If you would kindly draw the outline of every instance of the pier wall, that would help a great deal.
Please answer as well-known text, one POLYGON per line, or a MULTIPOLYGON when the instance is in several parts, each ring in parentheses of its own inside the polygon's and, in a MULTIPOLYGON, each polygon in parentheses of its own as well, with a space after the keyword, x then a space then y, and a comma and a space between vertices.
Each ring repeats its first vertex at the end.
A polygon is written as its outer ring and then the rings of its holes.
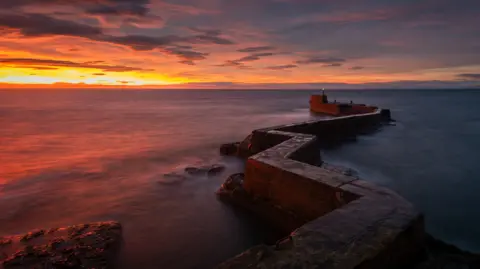
POLYGON ((257 130, 252 133, 250 149, 253 155, 247 159, 243 187, 249 197, 274 205, 286 212, 292 212, 305 222, 294 230, 288 238, 278 242, 276 246, 256 246, 221 264, 218 268, 338 268, 346 269, 383 268, 401 268, 421 254, 424 246, 424 229, 423 216, 406 200, 394 192, 358 178, 327 170, 318 165, 320 160, 319 145, 353 136, 378 126, 384 118, 385 112, 378 110, 372 113, 279 126, 257 130))

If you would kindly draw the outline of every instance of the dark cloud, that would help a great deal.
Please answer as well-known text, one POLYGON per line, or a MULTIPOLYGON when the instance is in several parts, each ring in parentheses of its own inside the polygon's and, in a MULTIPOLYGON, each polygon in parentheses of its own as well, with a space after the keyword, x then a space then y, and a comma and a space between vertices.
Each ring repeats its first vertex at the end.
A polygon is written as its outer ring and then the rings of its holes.
POLYGON ((480 73, 465 73, 461 74, 459 74, 456 76, 462 79, 471 80, 480 80, 480 73))
POLYGON ((250 66, 245 65, 244 63, 230 60, 226 60, 224 64, 217 65, 215 66, 222 67, 234 67, 240 69, 252 69, 252 67, 250 66))
POLYGON ((362 66, 354 66, 349 68, 351 70, 361 70, 365 68, 362 66))
POLYGON ((297 64, 315 64, 319 63, 327 65, 330 65, 342 63, 346 61, 345 59, 332 57, 325 58, 321 57, 313 57, 303 60, 296 61, 297 64))
POLYGON ((86 13, 96 15, 118 16, 127 15, 134 16, 138 16, 142 17, 147 15, 149 11, 147 7, 143 5, 133 4, 122 4, 118 5, 102 5, 94 6, 85 9, 86 13))
POLYGON ((106 63, 104 61, 100 61, 96 60, 98 61, 89 61, 82 63, 85 64, 99 64, 106 63))
POLYGON ((25 36, 61 35, 66 36, 72 36, 94 38, 102 34, 102 30, 98 27, 91 26, 70 21, 53 18, 42 14, 25 14, 21 15, 11 14, 0 14, 0 27, 4 27, 12 29, 17 29, 25 36))
POLYGON ((238 52, 255 52, 266 51, 275 50, 276 48, 272 46, 260 46, 256 47, 248 47, 243 49, 239 49, 238 52))
POLYGON ((169 45, 171 45, 177 42, 182 42, 185 40, 180 37, 175 35, 171 35, 160 37, 154 37, 138 35, 129 35, 125 36, 102 36, 101 41, 103 41, 123 45, 128 46, 135 50, 144 51, 152 50, 159 47, 163 47, 169 45))
POLYGON ((174 55, 175 55, 184 60, 191 61, 203 60, 210 54, 206 53, 203 53, 191 50, 185 50, 173 48, 172 48, 164 50, 169 54, 174 55))
POLYGON ((171 46, 163 50, 163 52, 170 55, 174 55, 181 59, 178 63, 189 65, 195 65, 195 61, 204 60, 210 54, 208 53, 204 53, 193 50, 192 46, 174 45, 171 46))
POLYGON ((0 58, 0 64, 10 65, 17 66, 23 66, 44 67, 42 66, 51 67, 64 67, 79 68, 98 69, 107 72, 122 72, 145 71, 153 71, 155 70, 119 65, 93 64, 88 62, 80 63, 70 61, 54 60, 41 59, 27 58, 0 58))
POLYGON ((215 65, 220 67, 235 66, 239 66, 243 65, 242 63, 230 60, 226 60, 224 64, 217 65, 215 65))
POLYGON ((181 60, 183 61, 179 61, 179 63, 188 65, 192 65, 192 66, 197 64, 194 64, 196 63, 191 60, 181 60))
MULTIPOLYGON (((156 36, 136 35, 114 36, 104 34, 101 28, 55 18, 39 14, 25 14, 23 15, 8 15, 0 16, 0 27, 6 27, 10 29, 16 29, 25 36, 61 35, 87 38, 92 40, 112 43, 127 46, 138 51, 147 51, 159 48, 169 54, 178 56, 184 61, 204 60, 208 54, 194 51, 191 46, 186 44, 207 44, 230 45, 235 43, 218 35, 222 33, 218 30, 206 30, 194 28, 196 32, 201 32, 201 34, 183 37, 176 35, 156 36)), ((116 0, 121 2, 127 0, 116 0)))
POLYGON ((25 68, 37 70, 58 70, 58 68, 53 67, 37 66, 30 66, 26 65, 24 66, 17 66, 15 67, 21 68, 25 68))
POLYGON ((275 54, 273 53, 254 53, 256 54, 252 54, 241 58, 233 61, 237 62, 242 62, 253 61, 260 60, 261 57, 272 56, 275 54))
POLYGON ((201 35, 182 37, 175 35, 169 35, 160 37, 156 37, 137 35, 128 35, 126 36, 104 36, 100 39, 104 41, 122 45, 128 46, 135 50, 144 51, 152 50, 156 48, 165 48, 169 46, 174 46, 178 49, 183 47, 188 48, 193 48, 190 46, 178 45, 184 43, 199 44, 197 43, 206 44, 212 44, 227 45, 234 44, 234 42, 220 37, 215 36, 201 35))
POLYGON ((324 67, 339 67, 343 65, 342 63, 330 63, 332 64, 326 64, 322 66, 324 67))
POLYGON ((129 6, 142 5, 146 5, 150 3, 150 0, 40 0, 42 1, 36 0, 0 0, 0 8, 14 8, 26 6, 46 6, 61 5, 68 6, 99 5, 108 5, 113 6, 120 5, 129 6))
POLYGON ((235 44, 235 42, 226 38, 220 37, 221 33, 219 30, 198 30, 201 34, 191 36, 181 37, 174 35, 169 35, 161 37, 155 37, 138 35, 116 36, 112 36, 104 35, 102 29, 98 27, 67 20, 52 17, 42 14, 12 14, 2 13, 0 16, 0 27, 20 30, 21 33, 26 36, 49 35, 60 35, 85 37, 95 39, 101 39, 108 41, 122 43, 133 43, 150 44, 153 46, 160 46, 174 42, 197 43, 202 43, 221 44, 226 45, 235 44))
POLYGON ((217 36, 221 35, 221 30, 215 29, 206 29, 195 27, 188 27, 187 29, 191 30, 192 31, 197 33, 201 33, 208 36, 217 36))
POLYGON ((234 60, 226 60, 224 64, 218 65, 216 66, 222 66, 224 67, 229 66, 236 67, 242 69, 249 69, 252 67, 244 65, 244 62, 248 62, 260 60, 262 56, 263 57, 271 56, 275 55, 274 53, 266 52, 262 53, 254 53, 250 55, 234 60))
POLYGON ((91 75, 98 76, 103 76, 107 74, 103 73, 94 73, 91 75))
POLYGON ((287 65, 272 66, 266 67, 266 69, 271 70, 282 70, 295 68, 298 66, 293 64, 289 64, 287 65))
POLYGON ((231 45, 236 43, 228 39, 220 37, 216 35, 211 35, 203 34, 201 35, 197 35, 189 37, 184 38, 183 42, 194 43, 201 43, 212 44, 227 45, 231 45))
POLYGON ((193 49, 193 47, 188 45, 175 45, 174 44, 175 48, 181 49, 185 49, 189 50, 193 49))

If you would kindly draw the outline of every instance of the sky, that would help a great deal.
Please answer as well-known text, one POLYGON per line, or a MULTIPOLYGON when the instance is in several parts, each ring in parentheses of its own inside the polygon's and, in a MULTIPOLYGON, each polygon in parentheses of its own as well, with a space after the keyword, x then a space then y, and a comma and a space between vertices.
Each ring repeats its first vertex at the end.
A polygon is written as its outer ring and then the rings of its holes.
POLYGON ((474 0, 54 0, 0 0, 0 87, 66 87, 241 88, 434 88, 480 87, 480 0, 474 0))

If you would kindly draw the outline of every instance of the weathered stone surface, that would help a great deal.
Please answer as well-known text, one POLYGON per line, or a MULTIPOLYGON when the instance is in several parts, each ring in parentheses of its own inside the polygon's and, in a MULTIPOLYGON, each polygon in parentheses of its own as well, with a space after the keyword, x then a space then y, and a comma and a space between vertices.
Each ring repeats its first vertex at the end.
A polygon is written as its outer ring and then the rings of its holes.
POLYGON ((216 192, 218 197, 222 200, 243 208, 247 209, 258 217, 281 233, 285 235, 307 222, 308 221, 295 213, 275 204, 268 200, 253 196, 244 190, 243 185, 244 174, 232 174, 222 185, 216 192))
POLYGON ((39 230, 28 233, 26 235, 12 236, 2 240, 10 242, 7 244, 0 245, 0 253, 4 253, 0 258, 0 263, 5 269, 36 268, 113 268, 117 251, 119 250, 121 238, 121 225, 116 222, 103 222, 72 226, 64 228, 50 229, 47 233, 43 230, 39 230))
POLYGON ((349 176, 358 178, 358 172, 350 168, 344 167, 338 165, 334 165, 326 163, 322 163, 321 166, 325 170, 337 173, 342 174, 346 176, 349 176))

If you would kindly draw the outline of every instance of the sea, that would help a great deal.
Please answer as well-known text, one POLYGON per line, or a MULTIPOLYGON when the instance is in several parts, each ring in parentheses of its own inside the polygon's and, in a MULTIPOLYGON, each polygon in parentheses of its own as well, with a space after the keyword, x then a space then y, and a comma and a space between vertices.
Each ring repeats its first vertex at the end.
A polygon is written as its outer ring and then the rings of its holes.
MULTIPOLYGON (((236 158, 219 156, 219 146, 223 143, 240 141, 254 129, 275 125, 315 119, 308 109, 309 96, 316 91, 294 90, 284 91, 262 90, 0 90, 0 235, 18 234, 37 228, 59 227, 95 221, 116 220, 122 222, 124 239, 119 268, 210 268, 250 247, 268 241, 271 231, 246 212, 219 201, 214 193, 229 175, 243 171, 244 163, 236 158), (181 174, 186 166, 199 166, 222 164, 227 170, 217 175, 189 175, 173 181, 163 176, 170 173, 181 174)), ((327 163, 352 168, 364 179, 393 189, 417 206, 425 215, 428 232, 440 239, 471 251, 480 251, 480 90, 329 90, 329 100, 371 104, 390 109, 395 122, 373 134, 361 136, 355 142, 320 152, 327 163)))

